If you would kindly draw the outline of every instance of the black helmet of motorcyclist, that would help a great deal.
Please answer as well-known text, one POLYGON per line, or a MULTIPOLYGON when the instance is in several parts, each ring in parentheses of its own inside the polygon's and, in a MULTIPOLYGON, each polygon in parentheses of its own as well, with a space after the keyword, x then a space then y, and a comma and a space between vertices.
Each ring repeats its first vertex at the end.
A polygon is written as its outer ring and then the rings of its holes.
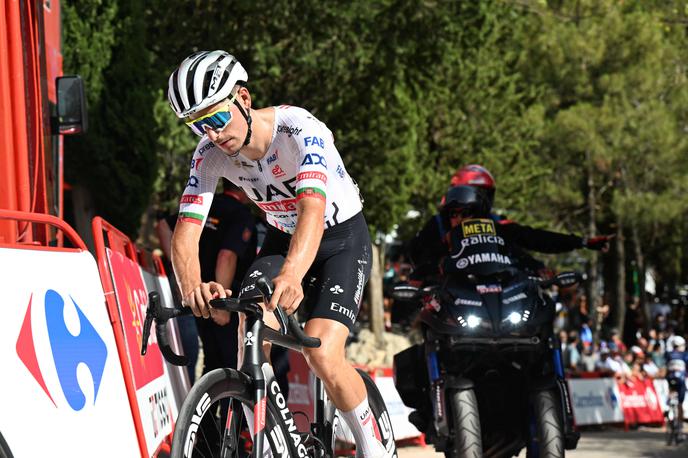
POLYGON ((491 197, 490 190, 482 187, 466 185, 461 185, 450 188, 445 195, 444 202, 440 211, 443 222, 447 228, 454 227, 460 220, 471 217, 476 218, 485 218, 489 217, 491 209, 491 197))

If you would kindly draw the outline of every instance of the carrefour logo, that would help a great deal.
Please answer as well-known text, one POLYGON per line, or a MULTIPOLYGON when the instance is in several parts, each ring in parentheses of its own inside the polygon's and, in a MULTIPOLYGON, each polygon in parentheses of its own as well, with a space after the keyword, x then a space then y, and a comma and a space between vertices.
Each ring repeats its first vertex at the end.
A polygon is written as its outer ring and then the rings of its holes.
POLYGON ((57 408, 53 395, 54 391, 47 388, 36 354, 36 337, 47 334, 60 387, 70 407, 77 412, 86 405, 86 397, 77 380, 77 367, 83 363, 91 373, 93 382, 94 403, 96 401, 107 358, 107 346, 75 300, 70 295, 69 300, 75 309, 78 317, 79 325, 78 334, 74 335, 68 329, 64 319, 65 299, 55 290, 47 290, 43 298, 36 297, 37 302, 33 303, 33 293, 29 299, 26 314, 17 341, 16 350, 19 357, 33 377, 57 408), (34 329, 31 318, 32 304, 44 308, 46 329, 34 329))

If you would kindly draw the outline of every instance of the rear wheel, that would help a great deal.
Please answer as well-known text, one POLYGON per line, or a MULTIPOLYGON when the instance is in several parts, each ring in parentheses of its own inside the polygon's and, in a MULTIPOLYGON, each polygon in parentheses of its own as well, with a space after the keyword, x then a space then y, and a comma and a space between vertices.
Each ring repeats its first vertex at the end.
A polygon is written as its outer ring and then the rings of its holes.
MULTIPOLYGON (((247 376, 232 369, 217 369, 208 373, 196 382, 184 401, 178 417, 173 438, 171 453, 171 458, 204 458, 208 457, 239 458, 246 456, 240 434, 243 422, 242 404, 253 410, 252 394, 248 388, 247 376), (226 429, 228 415, 231 419, 226 429)), ((268 398, 266 405, 266 441, 275 456, 279 456, 282 451, 290 449, 289 436, 277 419, 276 410, 268 398)))
POLYGON ((377 387, 371 377, 364 371, 357 369, 363 380, 366 387, 368 400, 375 421, 380 432, 381 439, 386 451, 386 458, 397 458, 397 453, 396 446, 390 417, 383 399, 377 387))
POLYGON ((534 394, 534 410, 536 429, 536 447, 539 452, 538 458, 555 458, 564 457, 564 443, 563 424, 559 399, 557 394, 552 391, 541 391, 534 394))
POLYGON ((669 408, 667 412, 667 445, 671 445, 675 442, 677 445, 679 441, 680 426, 678 411, 678 402, 677 395, 672 392, 670 396, 669 408))
POLYGON ((453 424, 453 438, 449 448, 445 453, 446 458, 478 458, 482 456, 482 444, 480 420, 477 400, 475 393, 472 389, 449 392, 449 400, 451 408, 453 424))

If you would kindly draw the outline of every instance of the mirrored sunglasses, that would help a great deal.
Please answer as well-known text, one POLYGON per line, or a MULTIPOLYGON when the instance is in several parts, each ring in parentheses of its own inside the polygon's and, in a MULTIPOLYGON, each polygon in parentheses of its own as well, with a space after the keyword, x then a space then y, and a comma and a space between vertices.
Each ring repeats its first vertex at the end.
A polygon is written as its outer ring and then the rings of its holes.
POLYGON ((236 93, 228 102, 228 103, 217 110, 207 114, 199 118, 186 122, 186 125, 197 135, 203 137, 206 133, 206 127, 215 131, 218 132, 225 128, 232 121, 231 105, 234 101, 236 97, 236 93))

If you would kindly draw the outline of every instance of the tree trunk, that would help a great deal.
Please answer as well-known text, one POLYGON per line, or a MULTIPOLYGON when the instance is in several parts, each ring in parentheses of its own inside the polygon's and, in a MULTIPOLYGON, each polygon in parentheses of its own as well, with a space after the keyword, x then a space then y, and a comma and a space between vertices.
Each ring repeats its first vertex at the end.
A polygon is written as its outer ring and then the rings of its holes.
POLYGON ((376 347, 383 348, 385 343, 384 338, 384 312, 383 289, 383 269, 384 247, 383 242, 379 243, 372 243, 372 261, 371 274, 369 282, 368 297, 370 328, 374 335, 376 340, 376 347))
POLYGON ((644 256, 637 227, 634 223, 632 226, 632 236, 635 254, 636 267, 638 272, 639 306, 643 312, 645 320, 644 321, 644 331, 648 331, 650 327, 651 315, 648 301, 647 300, 645 290, 645 277, 646 273, 645 269, 644 256))
MULTIPOLYGON (((588 316, 590 316, 592 321, 591 325, 593 332, 593 338, 595 342, 599 342, 599 337, 602 321, 598 315, 599 297, 599 292, 597 287, 598 256, 597 251, 591 251, 589 261, 587 272, 588 279, 586 286, 586 291, 588 307, 588 316)), ((587 190, 588 222, 588 237, 593 237, 597 235, 596 220, 596 205, 597 207, 594 179, 594 169, 590 152, 586 152, 587 170, 587 190)))
POLYGON ((617 221, 617 230, 615 239, 616 263, 616 302, 616 326, 619 331, 619 335, 624 339, 624 333, 626 309, 626 275, 625 268, 626 260, 624 243, 623 228, 621 221, 617 221))
POLYGON ((91 222, 95 215, 90 193, 84 186, 76 184, 72 188, 72 196, 73 210, 75 222, 75 228, 77 232, 81 237, 91 252, 95 252, 91 222))

